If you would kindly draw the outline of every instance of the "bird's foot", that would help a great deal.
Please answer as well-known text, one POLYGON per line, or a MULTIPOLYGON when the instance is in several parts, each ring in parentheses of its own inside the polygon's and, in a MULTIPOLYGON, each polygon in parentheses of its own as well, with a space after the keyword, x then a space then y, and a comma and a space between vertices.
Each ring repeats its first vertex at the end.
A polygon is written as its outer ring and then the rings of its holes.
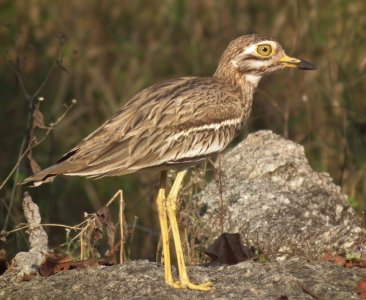
POLYGON ((209 291, 213 285, 213 283, 211 282, 206 282, 198 284, 191 283, 189 280, 183 280, 181 281, 176 281, 171 283, 167 283, 171 286, 175 288, 180 288, 178 289, 187 288, 192 290, 203 291, 209 291))

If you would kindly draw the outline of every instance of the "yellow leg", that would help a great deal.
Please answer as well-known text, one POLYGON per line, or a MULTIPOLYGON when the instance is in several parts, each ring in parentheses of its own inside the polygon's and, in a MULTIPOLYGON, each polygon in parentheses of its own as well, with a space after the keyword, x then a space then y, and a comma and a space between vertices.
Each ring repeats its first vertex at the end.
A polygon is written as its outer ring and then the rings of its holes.
POLYGON ((179 281, 174 283, 173 287, 180 288, 187 288, 195 290, 206 291, 210 290, 212 284, 211 282, 207 282, 200 284, 195 284, 191 283, 187 274, 183 252, 181 242, 178 226, 175 213, 176 213, 176 205, 178 194, 180 188, 185 175, 187 171, 185 170, 178 173, 168 196, 166 204, 167 206, 167 211, 172 231, 175 247, 178 266, 179 276, 179 281))
POLYGON ((173 287, 174 284, 171 269, 170 253, 169 246, 169 236, 167 218, 166 195, 166 181, 167 171, 161 172, 160 185, 158 195, 156 200, 159 218, 161 230, 162 244, 163 248, 164 264, 165 282, 173 287))

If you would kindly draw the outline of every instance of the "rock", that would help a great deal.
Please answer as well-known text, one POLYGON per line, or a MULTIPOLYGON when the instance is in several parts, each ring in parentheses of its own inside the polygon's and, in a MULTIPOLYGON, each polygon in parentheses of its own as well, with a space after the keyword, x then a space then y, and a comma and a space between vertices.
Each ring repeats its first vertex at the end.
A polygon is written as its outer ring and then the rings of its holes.
POLYGON ((25 278, 28 278, 36 274, 38 274, 40 265, 45 261, 48 250, 48 237, 45 231, 41 225, 41 217, 38 206, 33 202, 31 197, 28 192, 24 192, 23 205, 24 214, 28 224, 29 242, 30 248, 28 252, 19 252, 13 259, 10 268, 6 271, 12 273, 13 279, 21 281, 25 278))
POLYGON ((166 285, 163 278, 163 268, 160 264, 143 261, 136 261, 121 265, 109 267, 88 268, 63 272, 47 278, 43 277, 37 277, 30 281, 20 283, 9 280, 8 275, 0 277, 0 299, 14 300, 19 299, 140 299, 246 299, 254 300, 258 299, 278 299, 282 296, 286 296, 290 299, 314 299, 309 293, 315 295, 320 299, 342 300, 347 299, 358 299, 356 286, 360 279, 366 275, 366 269, 349 269, 326 262, 309 262, 303 259, 291 259, 286 261, 261 264, 256 262, 244 262, 236 265, 216 267, 189 267, 188 271, 194 281, 205 281, 209 279, 214 282, 214 287, 209 293, 170 288, 166 285))
POLYGON ((244 239, 244 243, 260 248, 263 253, 281 259, 292 256, 300 256, 313 259, 319 258, 327 251, 339 253, 357 253, 363 250, 361 221, 347 202, 347 196, 343 194, 340 188, 333 183, 329 175, 325 173, 318 173, 311 168, 307 160, 302 146, 276 135, 269 131, 260 131, 250 135, 241 143, 223 156, 222 161, 222 170, 225 174, 222 178, 222 195, 223 207, 220 203, 220 194, 218 186, 215 182, 210 183, 202 193, 198 195, 197 199, 201 214, 198 222, 193 224, 190 232, 201 232, 201 246, 204 250, 215 238, 221 234, 221 222, 223 221, 224 232, 239 232, 244 239))

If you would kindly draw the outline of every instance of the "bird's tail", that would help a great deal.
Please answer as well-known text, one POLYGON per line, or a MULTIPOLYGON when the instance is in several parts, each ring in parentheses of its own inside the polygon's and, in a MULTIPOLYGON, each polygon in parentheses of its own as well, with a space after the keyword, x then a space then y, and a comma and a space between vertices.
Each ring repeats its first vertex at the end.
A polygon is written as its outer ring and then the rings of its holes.
POLYGON ((33 175, 18 183, 20 185, 27 185, 29 184, 34 187, 39 186, 45 183, 53 181, 55 177, 63 173, 63 168, 62 164, 56 164, 39 172, 33 175))

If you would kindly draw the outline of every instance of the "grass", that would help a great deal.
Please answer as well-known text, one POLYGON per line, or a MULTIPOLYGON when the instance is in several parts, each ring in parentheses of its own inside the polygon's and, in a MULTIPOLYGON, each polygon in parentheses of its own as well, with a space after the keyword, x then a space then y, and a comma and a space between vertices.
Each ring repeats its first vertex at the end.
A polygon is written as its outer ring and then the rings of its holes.
MULTIPOLYGON (((0 162, 0 178, 5 178, 15 163, 26 125, 27 106, 13 72, 7 67, 6 58, 22 60, 21 72, 30 91, 36 89, 57 55, 60 34, 65 34, 61 63, 68 71, 59 70, 50 77, 41 94, 45 99, 41 108, 46 123, 54 121, 64 110, 64 104, 75 98, 78 103, 42 144, 33 151, 33 157, 43 168, 49 165, 109 117, 134 94, 149 85, 170 78, 186 75, 206 76, 213 73, 221 53, 229 41, 239 35, 255 32, 272 35, 279 39, 289 54, 300 56, 316 64, 319 70, 311 73, 292 72, 272 75, 262 81, 257 92, 251 119, 243 135, 261 129, 270 129, 303 145, 312 166, 319 171, 328 172, 349 196, 353 206, 359 209, 366 209, 366 125, 365 92, 366 62, 364 29, 366 25, 366 2, 357 0, 303 1, 220 1, 166 0, 162 1, 102 2, 83 0, 71 3, 58 1, 52 3, 36 0, 29 3, 25 1, 11 1, 0 12, 3 25, 0 29, 0 66, 1 122, 7 125, 0 128, 2 155, 0 162)), ((127 222, 132 224, 137 216, 140 228, 152 228, 158 233, 154 204, 159 177, 154 173, 142 173, 137 175, 94 181, 76 178, 59 179, 53 184, 32 190, 32 196, 39 203, 46 223, 78 224, 84 211, 96 211, 120 187, 125 193, 127 222)), ((22 186, 12 192, 13 186, 11 180, 1 191, 0 220, 4 220, 7 213, 6 203, 14 199, 10 228, 24 221, 21 209, 22 186)), ((135 257, 154 259, 157 236, 136 229, 134 252, 135 257)), ((15 252, 24 246, 24 240, 20 237, 12 244, 15 252)), ((30 173, 25 163, 20 170, 18 178, 23 178, 30 173)))

